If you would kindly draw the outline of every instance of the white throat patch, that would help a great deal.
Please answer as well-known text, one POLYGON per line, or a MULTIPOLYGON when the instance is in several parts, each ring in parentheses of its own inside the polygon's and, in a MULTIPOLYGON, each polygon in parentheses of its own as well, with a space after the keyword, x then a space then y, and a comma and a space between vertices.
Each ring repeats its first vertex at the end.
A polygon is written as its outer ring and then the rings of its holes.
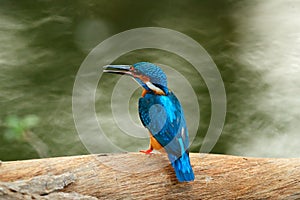
POLYGON ((164 91, 154 85, 150 82, 149 81, 145 83, 149 88, 157 94, 161 95, 165 95, 164 91))

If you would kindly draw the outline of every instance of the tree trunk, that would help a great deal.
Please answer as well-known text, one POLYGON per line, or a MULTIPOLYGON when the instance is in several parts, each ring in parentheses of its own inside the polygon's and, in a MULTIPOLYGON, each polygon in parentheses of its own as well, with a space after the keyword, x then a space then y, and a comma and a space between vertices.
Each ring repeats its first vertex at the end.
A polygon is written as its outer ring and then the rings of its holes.
POLYGON ((79 199, 300 199, 300 159, 251 158, 220 155, 191 153, 190 156, 195 175, 195 181, 187 183, 178 183, 173 170, 164 154, 158 154, 146 155, 138 153, 125 153, 123 154, 104 154, 54 158, 20 161, 4 162, 0 163, 0 199, 79 199))

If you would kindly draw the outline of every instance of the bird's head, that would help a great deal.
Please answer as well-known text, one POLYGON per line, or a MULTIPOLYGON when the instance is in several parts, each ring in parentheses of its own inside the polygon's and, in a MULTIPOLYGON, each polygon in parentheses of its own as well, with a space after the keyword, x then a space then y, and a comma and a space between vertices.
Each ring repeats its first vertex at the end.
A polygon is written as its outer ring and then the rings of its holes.
POLYGON ((147 62, 141 62, 131 65, 110 65, 104 66, 104 72, 110 73, 114 73, 124 75, 128 75, 132 77, 148 92, 152 92, 159 95, 165 95, 168 93, 167 82, 167 78, 165 74, 162 69, 154 64, 147 62))

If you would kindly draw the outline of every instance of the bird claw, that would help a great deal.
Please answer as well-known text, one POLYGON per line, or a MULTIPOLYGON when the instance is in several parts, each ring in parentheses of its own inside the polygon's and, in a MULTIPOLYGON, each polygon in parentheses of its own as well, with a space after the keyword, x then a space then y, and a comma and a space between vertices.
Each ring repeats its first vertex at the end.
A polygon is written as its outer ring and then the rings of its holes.
POLYGON ((152 150, 153 151, 152 149, 147 149, 149 150, 140 150, 141 153, 149 154, 153 154, 152 150))

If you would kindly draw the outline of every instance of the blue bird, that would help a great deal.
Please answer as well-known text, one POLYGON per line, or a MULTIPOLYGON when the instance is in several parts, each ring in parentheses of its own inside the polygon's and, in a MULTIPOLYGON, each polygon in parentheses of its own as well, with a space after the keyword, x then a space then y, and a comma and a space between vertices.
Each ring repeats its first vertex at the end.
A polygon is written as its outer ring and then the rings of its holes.
POLYGON ((163 70, 154 64, 147 62, 141 62, 131 65, 108 65, 104 67, 104 72, 113 73, 124 75, 128 75, 134 78, 143 88, 142 96, 139 100, 138 111, 139 109, 139 114, 142 124, 149 130, 150 136, 150 142, 149 149, 140 151, 147 154, 151 153, 153 149, 158 150, 164 149, 168 155, 168 157, 174 169, 179 182, 190 181, 194 181, 194 174, 190 162, 189 154, 188 150, 189 144, 188 130, 187 129, 183 111, 179 101, 172 91, 170 91, 167 86, 167 78, 163 70))

